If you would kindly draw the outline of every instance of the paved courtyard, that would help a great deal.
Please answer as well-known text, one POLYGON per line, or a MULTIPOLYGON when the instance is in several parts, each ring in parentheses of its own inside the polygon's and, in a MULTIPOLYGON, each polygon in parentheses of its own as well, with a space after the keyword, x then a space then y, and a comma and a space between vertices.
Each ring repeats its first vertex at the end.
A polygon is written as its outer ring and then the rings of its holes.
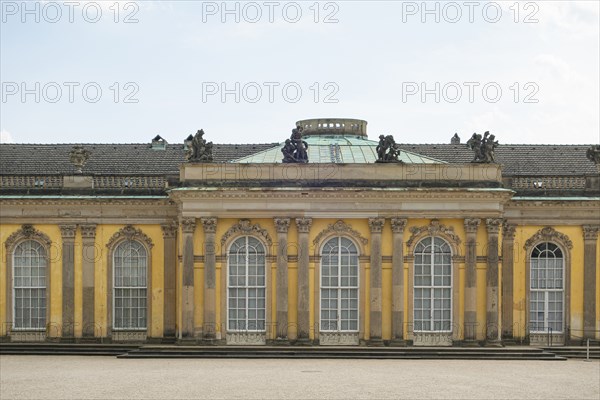
POLYGON ((426 399, 434 398, 481 399, 489 398, 500 399, 600 399, 600 362, 568 361, 464 361, 442 360, 310 360, 161 359, 137 360, 109 357, 61 356, 0 356, 0 396, 1 400, 16 399, 237 399, 348 399, 352 398, 389 399, 395 398, 426 399))

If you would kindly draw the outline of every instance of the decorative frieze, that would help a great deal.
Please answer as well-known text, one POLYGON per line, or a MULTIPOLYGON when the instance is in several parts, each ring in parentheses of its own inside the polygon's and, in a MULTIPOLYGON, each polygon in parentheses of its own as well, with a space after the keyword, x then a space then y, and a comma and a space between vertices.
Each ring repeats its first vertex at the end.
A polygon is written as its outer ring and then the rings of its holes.
POLYGON ((343 221, 340 220, 333 224, 328 224, 327 228, 322 231, 317 235, 313 241, 313 245, 318 245, 322 239, 324 237, 332 233, 339 235, 347 235, 351 236, 355 238, 365 245, 368 243, 368 239, 364 237, 357 231, 343 221))
MULTIPOLYGON (((221 239, 221 247, 225 244, 229 238, 239 233, 246 235, 253 235, 261 237, 267 243, 269 247, 272 245, 272 240, 267 230, 262 228, 259 224, 252 225, 250 220, 246 219, 241 219, 238 223, 234 225, 225 232, 221 239)), ((214 227, 216 230, 216 219, 212 218, 215 220, 214 227)), ((206 232, 206 225, 205 230, 206 232)), ((204 224, 204 218, 203 221, 204 224)))
POLYGON ((524 248, 527 249, 531 248, 534 244, 538 242, 557 241, 565 245, 568 249, 572 249, 573 245, 569 237, 557 231, 551 227, 545 227, 541 229, 529 239, 525 243, 524 248))

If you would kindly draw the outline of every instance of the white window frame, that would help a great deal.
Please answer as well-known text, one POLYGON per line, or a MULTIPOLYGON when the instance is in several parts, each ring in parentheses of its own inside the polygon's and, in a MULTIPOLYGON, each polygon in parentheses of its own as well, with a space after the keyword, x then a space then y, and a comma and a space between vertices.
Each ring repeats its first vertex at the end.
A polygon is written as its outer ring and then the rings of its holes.
MULTIPOLYGON (((150 317, 148 304, 149 288, 149 275, 150 271, 149 264, 150 261, 147 248, 140 242, 136 240, 123 240, 116 245, 112 253, 112 326, 112 330, 117 331, 147 331, 150 317), (145 260, 145 286, 116 286, 117 274, 116 275, 117 262, 117 257, 120 247, 131 243, 135 243, 139 246, 138 251, 143 251, 144 253, 143 259, 145 260), (138 310, 143 309, 145 313, 145 325, 143 326, 121 326, 117 326, 116 303, 116 291, 120 289, 131 290, 145 290, 145 296, 142 302, 142 307, 137 307, 138 310)), ((135 298, 140 301, 140 297, 135 298)), ((131 295, 128 299, 132 300, 131 295)), ((120 318, 124 321, 123 317, 120 318)))
MULTIPOLYGON (((254 236, 245 235, 247 236, 241 236, 232 241, 228 248, 227 255, 226 290, 226 324, 228 332, 237 333, 265 333, 267 325, 267 259, 266 248, 263 242, 254 236), (248 256, 249 252, 249 241, 251 238, 255 240, 263 251, 257 253, 257 255, 262 255, 264 260, 263 269, 263 285, 256 285, 252 286, 248 285, 248 280, 249 260, 248 256), (231 328, 229 314, 230 316, 230 289, 243 289, 245 292, 245 329, 235 329, 231 328), (248 294, 249 289, 263 290, 264 296, 264 308, 263 329, 249 329, 249 322, 253 321, 248 318, 249 311, 248 302, 249 299, 248 294), (240 240, 244 240, 245 257, 245 263, 244 268, 245 272, 244 279, 245 284, 241 286, 235 285, 230 285, 230 272, 232 259, 231 255, 232 247, 240 240)), ((236 322, 240 319, 236 317, 236 322)), ((258 302, 259 297, 255 298, 258 302)), ((257 312, 260 309, 256 308, 257 312)), ((236 310, 240 310, 238 307, 236 310)), ((257 317, 255 320, 259 320, 257 317)), ((257 262, 257 267, 259 266, 257 262)))
MULTIPOLYGON (((528 310, 529 314, 528 318, 529 322, 529 332, 534 334, 545 333, 549 333, 549 324, 560 322, 561 330, 552 330, 552 334, 560 334, 564 333, 565 325, 565 285, 566 279, 565 275, 566 271, 565 264, 565 254, 561 247, 556 243, 549 241, 539 243, 532 248, 529 265, 529 292, 529 305, 528 310), (544 270, 547 278, 548 269, 547 264, 547 260, 560 260, 561 268, 561 289, 551 288, 533 288, 534 279, 533 278, 533 269, 534 259, 538 264, 537 271, 540 272, 539 264, 541 260, 544 260, 546 266, 544 270), (531 317, 532 309, 532 293, 542 293, 544 298, 543 301, 544 308, 543 323, 543 330, 537 330, 531 328, 534 324, 538 325, 540 320, 532 321, 531 317), (548 317, 549 309, 549 293, 561 293, 561 313, 562 317, 560 321, 549 321, 548 317), (542 252, 551 251, 555 256, 557 251, 560 252, 560 257, 541 257, 542 252), (541 251, 539 256, 534 257, 533 253, 537 250, 541 251), (549 244, 556 248, 553 250, 549 250, 548 247, 549 244), (545 246, 543 250, 541 246, 545 246)), ((557 268, 553 268, 554 272, 557 268)), ((538 276, 537 280, 541 279, 538 276)))
MULTIPOLYGON (((12 322, 12 330, 17 331, 46 331, 47 317, 47 311, 49 306, 48 301, 48 270, 49 266, 45 247, 41 243, 36 240, 28 239, 20 242, 15 246, 12 252, 12 322), (41 251, 42 255, 37 257, 43 263, 44 273, 43 275, 45 286, 16 286, 16 270, 17 266, 16 259, 16 255, 19 248, 27 243, 34 243, 38 246, 38 250, 41 251), (43 290, 43 296, 37 298, 39 299, 43 299, 45 304, 42 320, 45 322, 42 326, 35 327, 31 326, 31 314, 29 320, 29 326, 17 326, 17 314, 16 293, 18 289, 43 290)), ((29 307, 30 311, 33 311, 33 307, 29 307)), ((31 268, 32 264, 27 267, 31 268)), ((31 303, 31 295, 29 299, 31 303)), ((31 279, 31 274, 29 276, 31 279)))
MULTIPOLYGON (((425 236, 415 245, 413 267, 413 308, 412 310, 413 332, 418 333, 452 333, 454 306, 453 300, 454 286, 453 256, 452 247, 444 238, 437 236, 425 236), (417 260, 417 248, 426 240, 431 240, 431 248, 429 255, 431 256, 430 271, 431 280, 430 285, 416 285, 417 273, 416 274, 417 260), (450 315, 448 329, 434 329, 436 321, 434 318, 435 289, 447 289, 449 293, 450 306, 448 311, 450 315), (429 298, 430 306, 430 315, 429 322, 432 329, 427 330, 423 329, 415 329, 417 322, 415 314, 416 309, 415 304, 417 298, 416 293, 417 289, 430 289, 430 294, 429 298), (440 253, 442 256, 447 255, 450 261, 447 265, 442 262, 442 268, 448 266, 450 273, 450 285, 435 285, 434 275, 435 267, 435 251, 437 246, 435 242, 436 239, 441 240, 448 249, 447 253, 440 253)), ((443 324, 443 319, 437 322, 443 324)), ((427 299, 421 298, 424 302, 427 299)), ((420 254, 426 255, 422 251, 420 254)), ((442 308, 442 312, 446 309, 442 308)), ((421 319, 417 321, 425 321, 421 319)))
MULTIPOLYGON (((336 236, 326 240, 321 249, 321 257, 319 276, 319 326, 320 332, 329 333, 358 333, 360 329, 360 270, 359 249, 355 242, 347 237, 341 236, 336 236), (354 248, 354 253, 348 253, 356 258, 356 285, 341 286, 341 280, 342 276, 341 271, 342 239, 348 240, 354 248), (338 270, 336 286, 323 286, 323 263, 324 251, 327 244, 335 240, 337 241, 336 245, 338 250, 337 259, 337 266, 338 270), (342 307, 342 290, 354 290, 356 293, 356 329, 341 329, 342 323, 341 315, 342 307), (337 308, 335 309, 337 313, 337 329, 323 329, 323 309, 322 304, 323 298, 323 290, 335 290, 337 293, 337 308)), ((354 311, 354 309, 348 308, 348 311, 354 311)), ((348 265, 349 269, 354 266, 348 265)), ((348 319, 349 322, 355 319, 348 319)), ((349 279, 352 275, 348 275, 349 279)))

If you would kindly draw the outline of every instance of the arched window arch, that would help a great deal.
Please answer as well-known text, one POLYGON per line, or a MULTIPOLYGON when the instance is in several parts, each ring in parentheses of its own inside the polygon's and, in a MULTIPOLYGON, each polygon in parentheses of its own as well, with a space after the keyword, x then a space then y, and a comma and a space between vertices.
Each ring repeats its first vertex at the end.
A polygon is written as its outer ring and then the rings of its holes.
POLYGON ((413 287, 414 293, 413 314, 414 332, 452 332, 452 253, 450 245, 443 238, 431 236, 424 238, 417 243, 414 250, 414 283, 413 287))
POLYGON ((552 242, 544 242, 535 246, 532 250, 530 258, 529 313, 529 331, 533 333, 544 333, 553 332, 560 333, 564 332, 565 274, 565 266, 563 252, 559 246, 552 242))
POLYGON ((12 259, 13 275, 13 330, 45 330, 48 306, 47 301, 48 284, 47 280, 48 266, 48 259, 46 250, 42 244, 35 240, 25 240, 15 246, 12 259))
POLYGON ((264 332, 266 327, 266 253, 264 245, 257 238, 250 236, 241 236, 232 242, 228 250, 227 287, 227 330, 233 332, 264 332))
POLYGON ((359 332, 359 258, 357 247, 352 240, 338 235, 326 241, 321 250, 320 291, 320 331, 325 332, 359 332))
POLYGON ((148 255, 146 249, 138 240, 124 240, 115 247, 113 254, 113 330, 147 330, 148 310, 147 304, 148 292, 148 255))

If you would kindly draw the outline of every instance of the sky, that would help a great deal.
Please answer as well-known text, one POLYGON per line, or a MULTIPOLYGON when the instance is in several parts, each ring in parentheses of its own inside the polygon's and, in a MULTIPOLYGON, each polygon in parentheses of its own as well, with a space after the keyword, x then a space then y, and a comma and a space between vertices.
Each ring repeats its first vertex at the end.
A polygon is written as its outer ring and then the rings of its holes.
POLYGON ((501 143, 566 144, 600 143, 599 105, 599 2, 521 1, 415 1, 259 1, 253 2, 169 1, 103 1, 29 2, 1 0, 0 51, 1 110, 0 137, 3 143, 148 143, 158 134, 171 143, 179 143, 202 127, 206 138, 216 143, 283 143, 298 120, 313 118, 353 118, 367 120, 369 138, 392 134, 398 143, 448 143, 455 132, 465 141, 475 132, 491 131, 501 143))

